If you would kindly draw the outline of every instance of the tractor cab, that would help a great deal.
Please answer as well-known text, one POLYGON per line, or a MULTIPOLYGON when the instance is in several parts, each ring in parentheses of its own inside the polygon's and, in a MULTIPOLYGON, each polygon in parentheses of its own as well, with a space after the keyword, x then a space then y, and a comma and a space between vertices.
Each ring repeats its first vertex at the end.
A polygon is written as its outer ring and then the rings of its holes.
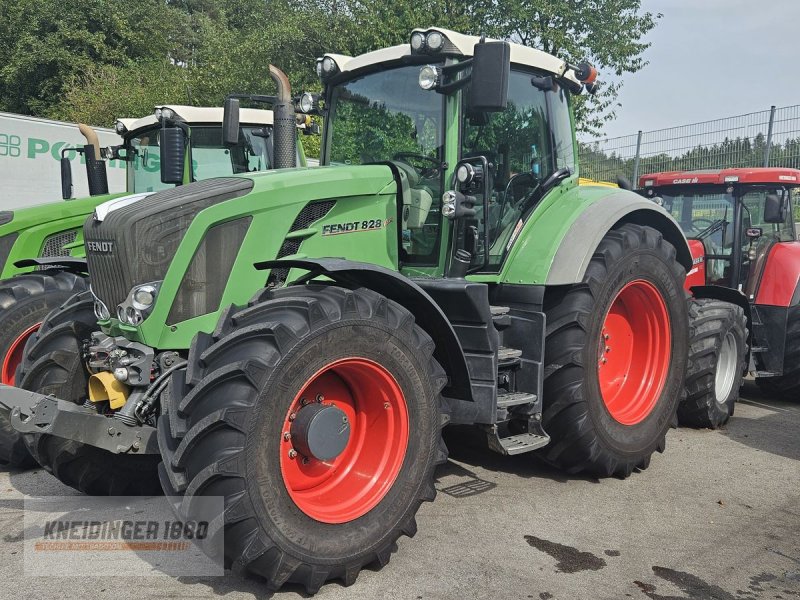
POLYGON ((800 192, 800 170, 775 168, 753 168, 687 172, 668 172, 643 175, 640 180, 641 194, 658 201, 679 223, 689 241, 693 256, 694 266, 687 280, 687 286, 714 285, 737 289, 753 301, 767 262, 767 258, 777 245, 796 242, 796 235, 793 202, 800 192))
MULTIPOLYGON (((117 132, 124 137, 124 145, 111 149, 112 155, 127 162, 127 187, 129 193, 155 192, 179 184, 236 174, 257 172, 270 169, 274 163, 272 137, 274 115, 270 110, 242 109, 236 144, 224 143, 222 135, 223 108, 217 107, 170 106, 157 107, 153 115, 138 119, 118 119, 115 126, 117 132), (161 160, 168 151, 176 152, 180 159, 161 160)), ((299 145, 297 164, 305 165, 305 160, 299 145)))
POLYGON ((328 54, 318 60, 318 72, 325 86, 326 128, 321 163, 332 166, 391 162, 409 184, 400 217, 401 241, 399 252, 404 271, 410 274, 441 275, 454 265, 447 259, 461 249, 467 273, 498 273, 525 219, 550 188, 577 173, 569 95, 578 92, 595 77, 593 69, 585 63, 575 68, 541 51, 503 42, 476 43, 478 38, 438 29, 413 31, 409 43, 356 57, 328 54), (444 193, 461 186, 475 202, 466 212, 456 206, 455 198, 444 193))

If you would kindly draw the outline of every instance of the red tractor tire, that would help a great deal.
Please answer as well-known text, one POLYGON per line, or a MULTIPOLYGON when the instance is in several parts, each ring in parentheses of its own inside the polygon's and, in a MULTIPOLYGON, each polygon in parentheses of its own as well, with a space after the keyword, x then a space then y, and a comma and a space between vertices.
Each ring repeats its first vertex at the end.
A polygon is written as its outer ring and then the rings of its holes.
POLYGON ((546 461, 571 473, 585 472, 601 476, 627 477, 636 469, 646 468, 654 451, 664 451, 666 431, 675 423, 677 406, 682 394, 688 348, 688 316, 683 283, 686 270, 677 262, 675 249, 657 230, 644 226, 626 224, 607 233, 594 253, 582 283, 553 291, 545 297, 546 330, 543 425, 553 441, 540 452, 546 461))

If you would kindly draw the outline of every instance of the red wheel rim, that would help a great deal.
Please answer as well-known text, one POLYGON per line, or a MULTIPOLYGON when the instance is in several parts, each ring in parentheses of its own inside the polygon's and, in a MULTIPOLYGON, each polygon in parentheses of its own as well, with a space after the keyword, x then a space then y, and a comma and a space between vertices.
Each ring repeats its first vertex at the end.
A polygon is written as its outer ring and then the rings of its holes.
POLYGON ((1 378, 3 384, 10 385, 15 385, 15 375, 17 368, 22 361, 24 348, 27 341, 40 327, 42 323, 37 323, 26 330, 12 342, 3 360, 1 378))
POLYGON ((652 283, 642 280, 635 280, 625 285, 618 293, 605 316, 598 348, 598 379, 603 400, 608 411, 615 420, 624 425, 634 425, 642 421, 651 413, 661 394, 667 378, 671 357, 671 334, 669 317, 666 304, 661 294, 652 283))
POLYGON ((349 522, 366 514, 382 500, 394 483, 403 463, 409 439, 408 411, 404 396, 396 380, 384 367, 370 360, 359 358, 346 358, 334 362, 314 374, 301 388, 288 410, 281 430, 280 463, 283 480, 288 493, 300 510, 315 520, 332 524, 349 522), (323 461, 297 453, 292 444, 291 428, 294 417, 306 403, 320 401, 334 406, 346 414, 350 425, 350 437, 344 450, 334 459, 323 461))

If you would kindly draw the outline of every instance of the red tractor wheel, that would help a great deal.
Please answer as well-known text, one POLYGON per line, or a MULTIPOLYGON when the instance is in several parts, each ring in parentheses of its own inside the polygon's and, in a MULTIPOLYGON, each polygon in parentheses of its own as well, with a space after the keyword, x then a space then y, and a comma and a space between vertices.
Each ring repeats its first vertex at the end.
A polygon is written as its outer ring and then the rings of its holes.
POLYGON ((213 336, 197 336, 190 351, 187 372, 174 377, 162 402, 162 415, 158 421, 162 485, 169 496, 185 496, 177 512, 182 519, 192 519, 193 499, 200 496, 224 496, 224 564, 265 578, 274 589, 287 582, 300 583, 312 594, 330 578, 352 583, 363 565, 387 562, 397 537, 416 533, 415 515, 421 503, 434 499, 433 468, 446 458, 440 431, 443 422, 438 396, 446 380, 432 354, 435 345, 404 307, 366 289, 348 290, 333 286, 304 285, 267 292, 250 306, 226 315, 213 336))
MULTIPOLYGON (((46 316, 74 295, 87 289, 87 279, 71 273, 42 271, 17 276, 0 282, 0 371, 0 382, 7 385, 15 385, 17 370, 23 359, 27 342, 36 332, 46 316)), ((11 427, 8 412, 0 408, 0 463, 17 468, 29 468, 37 465, 25 447, 20 435, 11 427)))
POLYGON ((666 432, 674 422, 686 368, 688 327, 686 302, 682 287, 685 271, 676 261, 674 248, 654 229, 627 223, 605 235, 588 266, 583 283, 550 292, 544 299, 547 319, 543 424, 553 441, 541 451, 545 460, 567 471, 626 477, 635 469, 648 466, 653 451, 664 449, 666 432))

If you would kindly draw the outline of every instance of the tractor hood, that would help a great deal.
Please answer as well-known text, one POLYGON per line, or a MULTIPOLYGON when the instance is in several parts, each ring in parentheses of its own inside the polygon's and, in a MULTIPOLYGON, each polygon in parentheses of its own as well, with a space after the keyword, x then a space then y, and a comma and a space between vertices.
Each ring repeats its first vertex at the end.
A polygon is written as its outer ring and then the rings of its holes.
MULTIPOLYGON (((379 165, 276 170, 252 175, 211 179, 152 194, 133 202, 111 202, 99 220, 97 213, 84 222, 84 238, 98 317, 108 326, 120 328, 129 337, 141 339, 149 327, 162 330, 165 322, 173 334, 183 321, 214 314, 224 303, 245 303, 258 288, 266 284, 265 274, 256 270, 253 263, 300 254, 304 244, 324 242, 323 256, 353 255, 342 249, 356 243, 376 244, 374 261, 391 267, 397 264, 397 229, 389 235, 384 229, 396 227, 397 187, 390 167, 379 165), (154 305, 143 307, 134 302, 138 288, 147 285, 156 289, 154 305), (322 224, 330 222, 346 231, 366 231, 360 236, 332 236, 322 224), (370 225, 366 230, 360 226, 363 219, 370 225)), ((216 318, 209 317, 212 330, 216 318)))

